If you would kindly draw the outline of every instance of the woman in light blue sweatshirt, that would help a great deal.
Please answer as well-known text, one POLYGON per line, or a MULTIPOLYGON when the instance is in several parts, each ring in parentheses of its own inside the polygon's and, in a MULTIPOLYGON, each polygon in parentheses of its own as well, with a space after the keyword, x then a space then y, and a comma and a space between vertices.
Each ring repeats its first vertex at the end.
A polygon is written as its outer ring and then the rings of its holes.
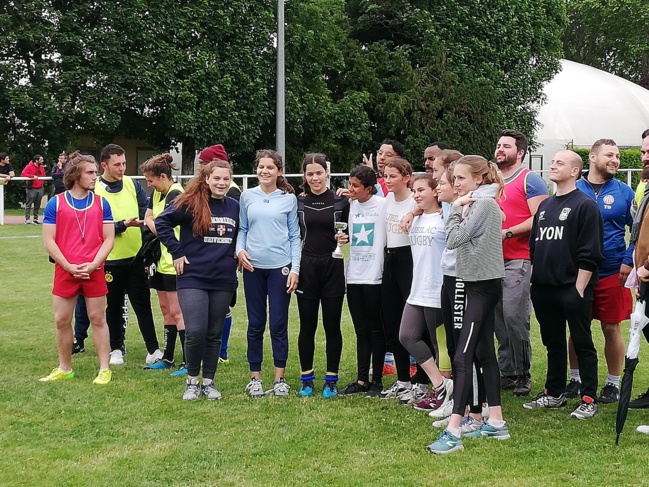
POLYGON ((247 356, 250 365, 251 379, 246 389, 251 397, 260 397, 265 395, 261 379, 261 367, 263 359, 263 338, 268 317, 275 369, 275 382, 272 391, 275 396, 283 397, 288 396, 290 388, 284 379, 286 363, 288 356, 288 312, 291 294, 296 288, 298 283, 301 249, 300 233, 297 215, 297 202, 293 189, 283 176, 283 160, 277 152, 263 149, 256 154, 257 174, 260 186, 242 192, 240 202, 240 225, 236 250, 240 268, 242 268, 248 320, 247 340, 248 346, 247 356))

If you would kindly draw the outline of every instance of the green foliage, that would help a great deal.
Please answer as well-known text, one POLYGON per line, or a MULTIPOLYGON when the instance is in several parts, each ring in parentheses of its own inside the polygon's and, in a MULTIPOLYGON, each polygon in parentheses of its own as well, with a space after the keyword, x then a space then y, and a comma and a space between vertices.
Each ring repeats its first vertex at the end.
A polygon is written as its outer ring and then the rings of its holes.
MULTIPOLYGON (((641 153, 639 148, 633 148, 629 149, 620 149, 620 169, 642 169, 641 158, 641 153)), ((582 159, 584 163, 584 168, 587 169, 589 165, 589 158, 590 150, 582 148, 573 148, 571 150, 577 153, 582 159)), ((641 173, 638 171, 632 173, 632 183, 631 187, 635 190, 641 178, 641 173)), ((627 172, 618 172, 616 178, 625 183, 627 182, 627 172)))
POLYGON ((563 37, 563 44, 566 59, 589 65, 617 75, 639 84, 649 89, 649 34, 647 28, 649 21, 649 2, 644 0, 565 0, 568 20, 568 25, 563 37))

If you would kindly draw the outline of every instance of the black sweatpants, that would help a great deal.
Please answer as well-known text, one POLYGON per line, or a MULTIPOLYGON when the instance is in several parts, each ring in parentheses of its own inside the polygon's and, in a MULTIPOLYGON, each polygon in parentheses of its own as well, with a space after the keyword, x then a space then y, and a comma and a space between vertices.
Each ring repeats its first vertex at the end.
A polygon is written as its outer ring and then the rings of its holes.
POLYGON ((409 246, 389 249, 385 249, 384 269, 381 287, 381 298, 384 330, 387 347, 394 355, 395 364, 398 381, 410 382, 410 357, 408 352, 399 340, 399 333, 402 315, 408 297, 410 293, 413 276, 413 265, 411 248, 409 246))
POLYGON ((549 395, 557 397, 565 392, 567 373, 567 359, 566 321, 578 360, 581 379, 581 394, 596 398, 598 385, 597 354, 592 338, 591 325, 593 294, 592 286, 586 286, 583 299, 579 294, 574 284, 563 286, 546 286, 533 284, 531 288, 531 296, 536 316, 540 326, 541 338, 546 349, 548 366, 545 386, 549 395))
POLYGON ((380 311, 381 285, 359 284, 347 284, 347 301, 356 334, 357 354, 357 380, 364 382, 369 382, 369 375, 370 361, 372 364, 374 382, 382 382, 383 365, 386 348, 385 337, 381 320, 380 311))
POLYGON ((123 348, 125 336, 124 322, 122 318, 124 301, 124 293, 128 294, 129 299, 137 318, 139 328, 149 354, 160 348, 157 339, 150 298, 150 290, 148 282, 148 274, 141 260, 137 259, 131 265, 119 266, 106 264, 104 268, 108 290, 107 299, 106 318, 110 336, 110 343, 111 351, 123 348))
POLYGON ((474 362, 476 358, 482 371, 486 397, 490 406, 501 406, 500 395, 499 370, 494 347, 494 329, 495 319, 494 310, 502 295, 502 284, 500 278, 476 282, 460 281, 456 282, 456 293, 463 289, 465 293, 465 301, 466 305, 462 319, 454 322, 454 329, 459 327, 453 363, 455 369, 453 414, 464 415, 465 409, 474 390, 474 362), (487 344, 490 346, 478 346, 487 344))

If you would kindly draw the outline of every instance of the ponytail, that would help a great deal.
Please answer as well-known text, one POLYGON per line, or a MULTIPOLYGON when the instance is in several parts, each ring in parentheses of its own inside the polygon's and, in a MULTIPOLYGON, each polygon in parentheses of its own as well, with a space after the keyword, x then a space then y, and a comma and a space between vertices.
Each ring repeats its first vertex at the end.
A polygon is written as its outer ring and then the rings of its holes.
POLYGON ((500 171, 497 164, 491 161, 490 160, 487 164, 488 171, 484 178, 485 184, 498 184, 498 189, 496 195, 496 199, 502 199, 504 194, 504 182, 500 171))
POLYGON ((285 177, 281 175, 277 177, 277 181, 276 182, 278 189, 280 189, 283 193, 287 193, 294 194, 294 189, 288 182, 285 177))
POLYGON ((482 177, 482 184, 498 184, 498 189, 496 193, 496 199, 502 199, 504 192, 504 182, 497 165, 493 162, 487 161, 484 157, 473 155, 468 155, 462 157, 455 162, 454 165, 464 164, 468 166, 471 174, 482 177))

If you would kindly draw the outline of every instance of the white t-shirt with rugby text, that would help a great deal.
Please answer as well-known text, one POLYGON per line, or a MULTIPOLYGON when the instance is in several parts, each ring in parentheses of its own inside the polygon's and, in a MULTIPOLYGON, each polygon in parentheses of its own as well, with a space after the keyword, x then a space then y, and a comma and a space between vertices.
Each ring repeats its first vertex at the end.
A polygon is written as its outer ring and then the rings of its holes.
POLYGON ((404 200, 399 202, 395 201, 394 193, 389 192, 385 199, 386 203, 386 218, 387 244, 387 248, 395 248, 408 246, 410 243, 407 234, 402 231, 399 224, 401 219, 409 212, 415 210, 417 206, 412 193, 404 200))
POLYGON ((348 284, 380 284, 382 280, 384 251, 386 240, 385 217, 386 199, 373 195, 367 202, 361 203, 356 200, 350 202, 348 229, 350 249, 346 275, 348 284))
POLYGON ((445 245, 445 225, 441 213, 436 212, 415 217, 408 235, 412 251, 413 265, 413 278, 410 295, 407 299, 407 304, 437 308, 441 308, 441 291, 443 278, 441 264, 441 260, 445 245))

